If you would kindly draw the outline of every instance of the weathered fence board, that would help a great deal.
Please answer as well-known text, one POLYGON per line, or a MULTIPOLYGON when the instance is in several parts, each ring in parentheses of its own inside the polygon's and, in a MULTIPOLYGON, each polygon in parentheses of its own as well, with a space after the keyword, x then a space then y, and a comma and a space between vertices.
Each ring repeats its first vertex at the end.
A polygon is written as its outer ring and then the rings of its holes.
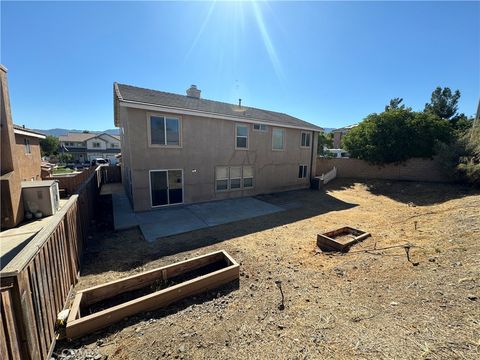
POLYGON ((49 222, 0 272, 1 285, 0 290, 1 299, 0 310, 0 358, 5 359, 48 359, 55 345, 55 323, 57 315, 63 308, 71 290, 78 279, 83 249, 95 211, 95 204, 102 181, 102 175, 100 167, 90 172, 88 177, 77 187, 76 192, 58 212, 52 216, 49 222))

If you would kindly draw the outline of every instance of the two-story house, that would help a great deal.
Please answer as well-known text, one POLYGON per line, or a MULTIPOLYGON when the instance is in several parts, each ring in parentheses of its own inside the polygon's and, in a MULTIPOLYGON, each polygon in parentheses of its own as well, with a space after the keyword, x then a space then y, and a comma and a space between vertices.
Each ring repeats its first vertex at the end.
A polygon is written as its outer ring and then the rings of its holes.
POLYGON ((66 135, 59 136, 60 143, 73 157, 73 161, 79 163, 89 162, 96 158, 104 158, 109 160, 111 164, 117 163, 117 156, 121 151, 121 146, 120 137, 116 135, 112 135, 105 133, 98 134, 96 133, 90 133, 70 132, 66 135))
POLYGON ((311 177, 315 175, 317 134, 322 128, 286 114, 238 105, 202 99, 199 91, 193 84, 187 91, 186 96, 114 83, 114 124, 121 128, 122 154, 122 177, 126 191, 136 212, 176 204, 191 203, 305 188, 309 187, 311 177))

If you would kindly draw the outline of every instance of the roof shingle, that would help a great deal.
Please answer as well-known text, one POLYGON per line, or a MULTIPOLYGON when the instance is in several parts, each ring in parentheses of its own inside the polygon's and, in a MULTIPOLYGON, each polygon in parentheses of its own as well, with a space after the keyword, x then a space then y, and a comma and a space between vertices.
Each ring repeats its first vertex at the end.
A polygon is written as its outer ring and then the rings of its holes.
POLYGON ((118 89, 117 96, 122 97, 118 100, 123 100, 148 104, 159 105, 203 112, 234 117, 263 122, 269 124, 290 126, 319 131, 323 131, 322 128, 302 120, 283 113, 225 103, 201 98, 199 99, 182 95, 148 89, 122 84, 116 84, 118 89))

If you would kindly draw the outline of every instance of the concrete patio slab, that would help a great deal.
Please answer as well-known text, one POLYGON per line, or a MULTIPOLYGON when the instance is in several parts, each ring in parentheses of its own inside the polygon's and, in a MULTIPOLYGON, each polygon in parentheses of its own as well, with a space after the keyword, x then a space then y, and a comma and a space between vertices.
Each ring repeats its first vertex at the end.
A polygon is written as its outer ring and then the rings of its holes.
POLYGON ((188 206, 189 210, 191 211, 205 222, 209 226, 213 226, 246 219, 282 211, 285 210, 279 207, 251 197, 245 197, 243 198, 230 199, 198 204, 193 204, 188 206))
POLYGON ((252 197, 229 199, 204 203, 163 208, 146 212, 137 213, 133 212, 129 201, 124 192, 112 193, 112 198, 114 217, 114 226, 115 230, 124 230, 132 227, 139 226, 145 239, 150 242, 154 241, 160 238, 227 223, 238 221, 286 210, 283 208, 252 197))

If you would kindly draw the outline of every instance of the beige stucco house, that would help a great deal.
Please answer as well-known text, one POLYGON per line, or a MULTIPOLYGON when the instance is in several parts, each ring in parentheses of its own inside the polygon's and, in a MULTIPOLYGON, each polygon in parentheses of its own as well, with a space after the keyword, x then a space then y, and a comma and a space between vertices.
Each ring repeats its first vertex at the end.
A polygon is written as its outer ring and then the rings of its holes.
POLYGON ((114 83, 114 124, 121 129, 122 155, 122 177, 126 191, 136 212, 177 204, 201 202, 228 198, 254 195, 309 187, 311 178, 315 173, 317 145, 317 134, 322 128, 286 114, 238 105, 202 99, 199 91, 193 84, 187 91, 187 96, 114 83))
POLYGON ((68 134, 59 136, 60 145, 66 149, 73 157, 73 161, 79 163, 89 162, 94 159, 99 158, 104 158, 109 160, 111 164, 115 164, 118 162, 117 157, 121 152, 121 144, 119 136, 106 133, 74 132, 69 132, 68 134))

